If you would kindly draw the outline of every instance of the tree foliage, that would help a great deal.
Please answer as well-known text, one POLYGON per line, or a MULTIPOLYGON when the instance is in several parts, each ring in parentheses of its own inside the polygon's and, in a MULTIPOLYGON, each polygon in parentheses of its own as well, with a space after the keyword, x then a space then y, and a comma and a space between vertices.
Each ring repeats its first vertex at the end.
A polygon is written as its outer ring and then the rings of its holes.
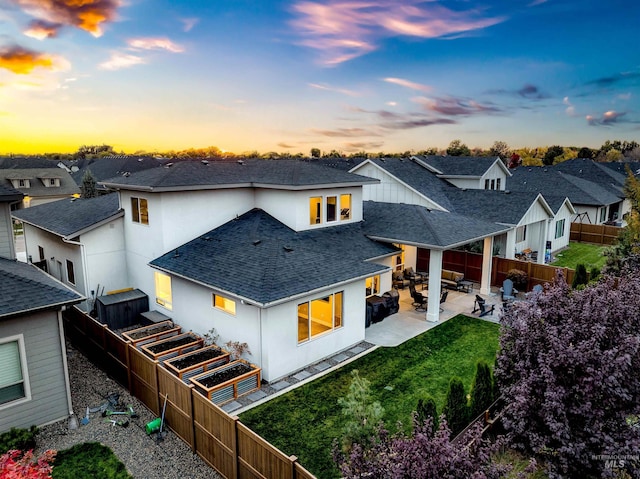
POLYGON ((508 162, 511 156, 511 149, 507 143, 503 141, 495 141, 489 151, 489 156, 497 156, 501 158, 503 162, 508 162))
POLYGON ((416 413, 416 420, 417 424, 423 425, 429 418, 430 420, 431 431, 434 435, 438 428, 438 420, 437 409, 435 400, 430 396, 425 399, 419 399, 417 404, 416 413))
POLYGON ((575 272, 572 283, 572 288, 576 289, 587 284, 588 282, 588 278, 587 271, 585 265, 580 263, 581 264, 577 264, 575 272))
POLYGON ((463 143, 458 139, 454 139, 449 145, 446 151, 447 155, 452 156, 470 156, 471 152, 467 145, 463 143))
POLYGON ((471 392, 471 399, 470 410, 471 420, 479 416, 493 403, 494 399, 493 392, 494 392, 493 379, 489 365, 484 361, 478 361, 476 368, 476 373, 473 382, 471 392))
POLYGON ((90 170, 86 170, 84 174, 82 179, 81 192, 81 198, 93 198, 98 196, 96 185, 96 180, 90 170))
POLYGON ((525 452, 544 458, 554 474, 566 477, 588 477, 602 474, 606 463, 597 457, 603 455, 634 455, 640 450, 640 427, 633 423, 639 412, 640 376, 637 372, 640 367, 640 280, 637 275, 618 278, 606 277, 582 290, 571 290, 558 270, 556 281, 529 302, 517 303, 502 316, 501 348, 496 364, 495 375, 508 407, 504 410, 503 422, 512 445, 525 452))
POLYGON ((31 450, 24 452, 17 450, 11 450, 0 456, 0 479, 50 479, 53 466, 50 463, 55 459, 56 451, 50 450, 45 451, 40 457, 35 457, 31 450))
POLYGON ((555 145, 548 148, 542 160, 543 164, 547 166, 553 165, 557 157, 563 155, 564 151, 563 146, 555 145))
POLYGON ((343 454, 339 449, 334 447, 334 459, 340 470, 341 476, 346 479, 381 478, 423 479, 427 478, 476 479, 502 478, 510 469, 510 465, 496 465, 491 462, 491 456, 497 448, 481 438, 481 426, 473 428, 459 441, 453 443, 450 438, 451 432, 444 417, 440 417, 440 425, 435 434, 431 434, 432 426, 429 419, 423 425, 414 420, 413 435, 407 435, 401 432, 392 436, 383 426, 378 430, 376 436, 370 442, 355 444, 348 455, 343 454))
POLYGON ((342 414, 347 418, 343 430, 343 445, 346 451, 350 448, 353 443, 364 443, 374 434, 384 414, 384 410, 379 402, 373 400, 370 390, 370 382, 365 378, 359 377, 359 371, 356 369, 351 372, 352 379, 346 396, 338 399, 338 404, 342 409, 342 414))
POLYGON ((590 148, 586 147, 581 147, 577 154, 577 158, 593 159, 593 152, 590 148))
POLYGON ((452 433, 455 437, 468 425, 469 415, 469 411, 464 386, 460 378, 455 377, 450 380, 449 388, 447 393, 445 405, 443 409, 443 413, 446 417, 452 433))

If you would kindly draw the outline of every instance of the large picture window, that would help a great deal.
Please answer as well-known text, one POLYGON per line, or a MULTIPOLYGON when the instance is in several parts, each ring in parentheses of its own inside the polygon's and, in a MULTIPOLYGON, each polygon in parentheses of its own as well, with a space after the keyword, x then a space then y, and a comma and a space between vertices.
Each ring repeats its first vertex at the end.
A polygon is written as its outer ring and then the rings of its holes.
POLYGON ((555 225, 555 239, 561 238, 564 234, 565 223, 565 219, 560 219, 562 220, 557 221, 555 225))
POLYGON ((314 225, 326 222, 344 221, 352 219, 352 194, 343 194, 338 196, 334 195, 323 197, 321 196, 309 198, 309 224, 314 225))
POLYGON ((142 198, 133 197, 131 198, 132 216, 132 221, 138 223, 149 225, 148 204, 146 199, 142 198))
POLYGON ((230 314, 235 315, 236 313, 236 302, 230 299, 220 295, 213 294, 212 302, 214 307, 222 310, 230 314))
POLYGON ((163 273, 156 272, 154 274, 155 280, 156 303, 166 308, 167 309, 172 310, 172 296, 171 277, 163 273))
POLYGON ((315 337, 339 328, 343 326, 343 292, 339 292, 325 297, 302 303, 298 305, 298 342, 303 343, 315 337))
POLYGON ((4 405, 20 400, 30 399, 30 392, 24 346, 23 335, 0 339, 0 408, 4 405))

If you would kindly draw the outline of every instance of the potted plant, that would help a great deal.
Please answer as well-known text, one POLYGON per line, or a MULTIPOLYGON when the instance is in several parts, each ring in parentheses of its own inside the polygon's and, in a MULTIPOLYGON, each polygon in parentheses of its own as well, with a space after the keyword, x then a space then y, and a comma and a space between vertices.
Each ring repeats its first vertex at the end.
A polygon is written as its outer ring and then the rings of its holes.
POLYGON ((522 270, 513 268, 509 270, 506 274, 506 279, 510 279, 513 283, 515 288, 521 291, 526 291, 528 283, 528 276, 526 272, 522 270))

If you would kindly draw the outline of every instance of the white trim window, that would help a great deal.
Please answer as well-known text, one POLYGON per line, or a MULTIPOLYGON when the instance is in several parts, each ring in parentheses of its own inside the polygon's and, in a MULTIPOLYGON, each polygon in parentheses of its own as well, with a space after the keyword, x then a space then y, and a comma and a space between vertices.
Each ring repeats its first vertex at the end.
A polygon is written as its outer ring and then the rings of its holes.
POLYGON ((342 194, 340 195, 314 196, 309 198, 309 224, 312 225, 342 221, 349 221, 352 217, 352 194, 342 194))
POLYGON ((169 310, 172 310, 172 289, 171 278, 169 275, 155 271, 154 274, 155 283, 156 303, 164 307, 169 310))
POLYGON ((332 331, 343 326, 343 292, 339 292, 320 298, 298 304, 298 343, 304 343, 318 336, 332 331))
POLYGON ((526 239, 526 225, 522 225, 524 226, 517 227, 516 230, 516 243, 524 242, 526 239))
POLYGON ((76 284, 74 267, 74 263, 70 260, 67 259, 66 262, 67 276, 67 280, 69 284, 75 285, 76 284))
POLYGON ((149 224, 148 205, 147 199, 134 197, 131 197, 132 219, 133 222, 142 224, 147 225, 149 224))
POLYGON ((374 295, 378 295, 380 292, 380 275, 376 275, 371 277, 366 278, 365 282, 366 288, 366 296, 368 297, 374 295))
POLYGON ((600 217, 599 219, 600 223, 604 223, 606 221, 607 215, 607 207, 602 207, 600 210, 600 217))
POLYGON ((220 295, 212 294, 212 305, 214 308, 219 309, 227 313, 236 316, 236 302, 233 300, 220 295))
POLYGON ((562 220, 557 221, 555 225, 555 240, 564 236, 565 223, 565 219, 560 219, 562 220))
POLYGON ((24 342, 24 336, 22 334, 14 336, 0 339, 0 409, 14 405, 19 402, 27 401, 31 399, 31 395, 24 342))

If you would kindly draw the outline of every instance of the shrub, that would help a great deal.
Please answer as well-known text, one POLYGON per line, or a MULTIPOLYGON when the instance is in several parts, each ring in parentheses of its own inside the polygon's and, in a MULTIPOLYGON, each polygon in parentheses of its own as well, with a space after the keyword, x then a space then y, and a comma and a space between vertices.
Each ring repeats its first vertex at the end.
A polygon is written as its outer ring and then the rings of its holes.
POLYGON ((452 434, 456 437, 468 424, 468 409, 464 386, 460 378, 455 377, 450 380, 449 388, 446 399, 446 403, 443 409, 443 414, 446 418, 452 434))
POLYGON ((572 289, 576 289, 587 284, 588 280, 586 268, 584 264, 577 264, 574 276, 572 283, 572 289))
POLYGON ((430 418, 430 422, 432 434, 435 434, 438 428, 438 422, 437 409, 435 400, 430 396, 425 399, 419 399, 416 410, 416 423, 421 426, 430 418))
POLYGON ((345 450, 349 450, 353 443, 364 443, 374 434, 384 414, 384 410, 378 401, 373 401, 370 390, 370 383, 367 379, 359 377, 359 371, 356 369, 351 372, 352 378, 348 394, 344 397, 338 399, 338 404, 342 409, 342 414, 347 418, 343 430, 343 445, 345 450))
POLYGON ((488 364, 484 361, 480 361, 477 363, 476 372, 471 391, 471 419, 473 419, 484 413, 484 411, 494 402, 493 387, 493 380, 491 371, 488 364))
POLYGON ((25 451, 33 449, 36 447, 36 436, 38 432, 38 428, 33 424, 29 429, 17 428, 12 428, 7 432, 0 434, 0 454, 4 453, 11 450, 21 450, 25 451))
POLYGON ((592 267, 590 271, 589 281, 592 282, 596 281, 599 277, 601 272, 600 273, 600 269, 596 267, 592 267))
POLYGON ((11 450, 0 457, 0 479, 50 479, 52 470, 51 461, 55 458, 56 452, 52 450, 47 450, 40 457, 36 458, 31 450, 24 453, 18 450, 11 450))
POLYGON ((507 271, 506 275, 506 279, 510 279, 514 284, 515 288, 525 289, 528 281, 528 276, 526 272, 522 270, 514 268, 507 271))

